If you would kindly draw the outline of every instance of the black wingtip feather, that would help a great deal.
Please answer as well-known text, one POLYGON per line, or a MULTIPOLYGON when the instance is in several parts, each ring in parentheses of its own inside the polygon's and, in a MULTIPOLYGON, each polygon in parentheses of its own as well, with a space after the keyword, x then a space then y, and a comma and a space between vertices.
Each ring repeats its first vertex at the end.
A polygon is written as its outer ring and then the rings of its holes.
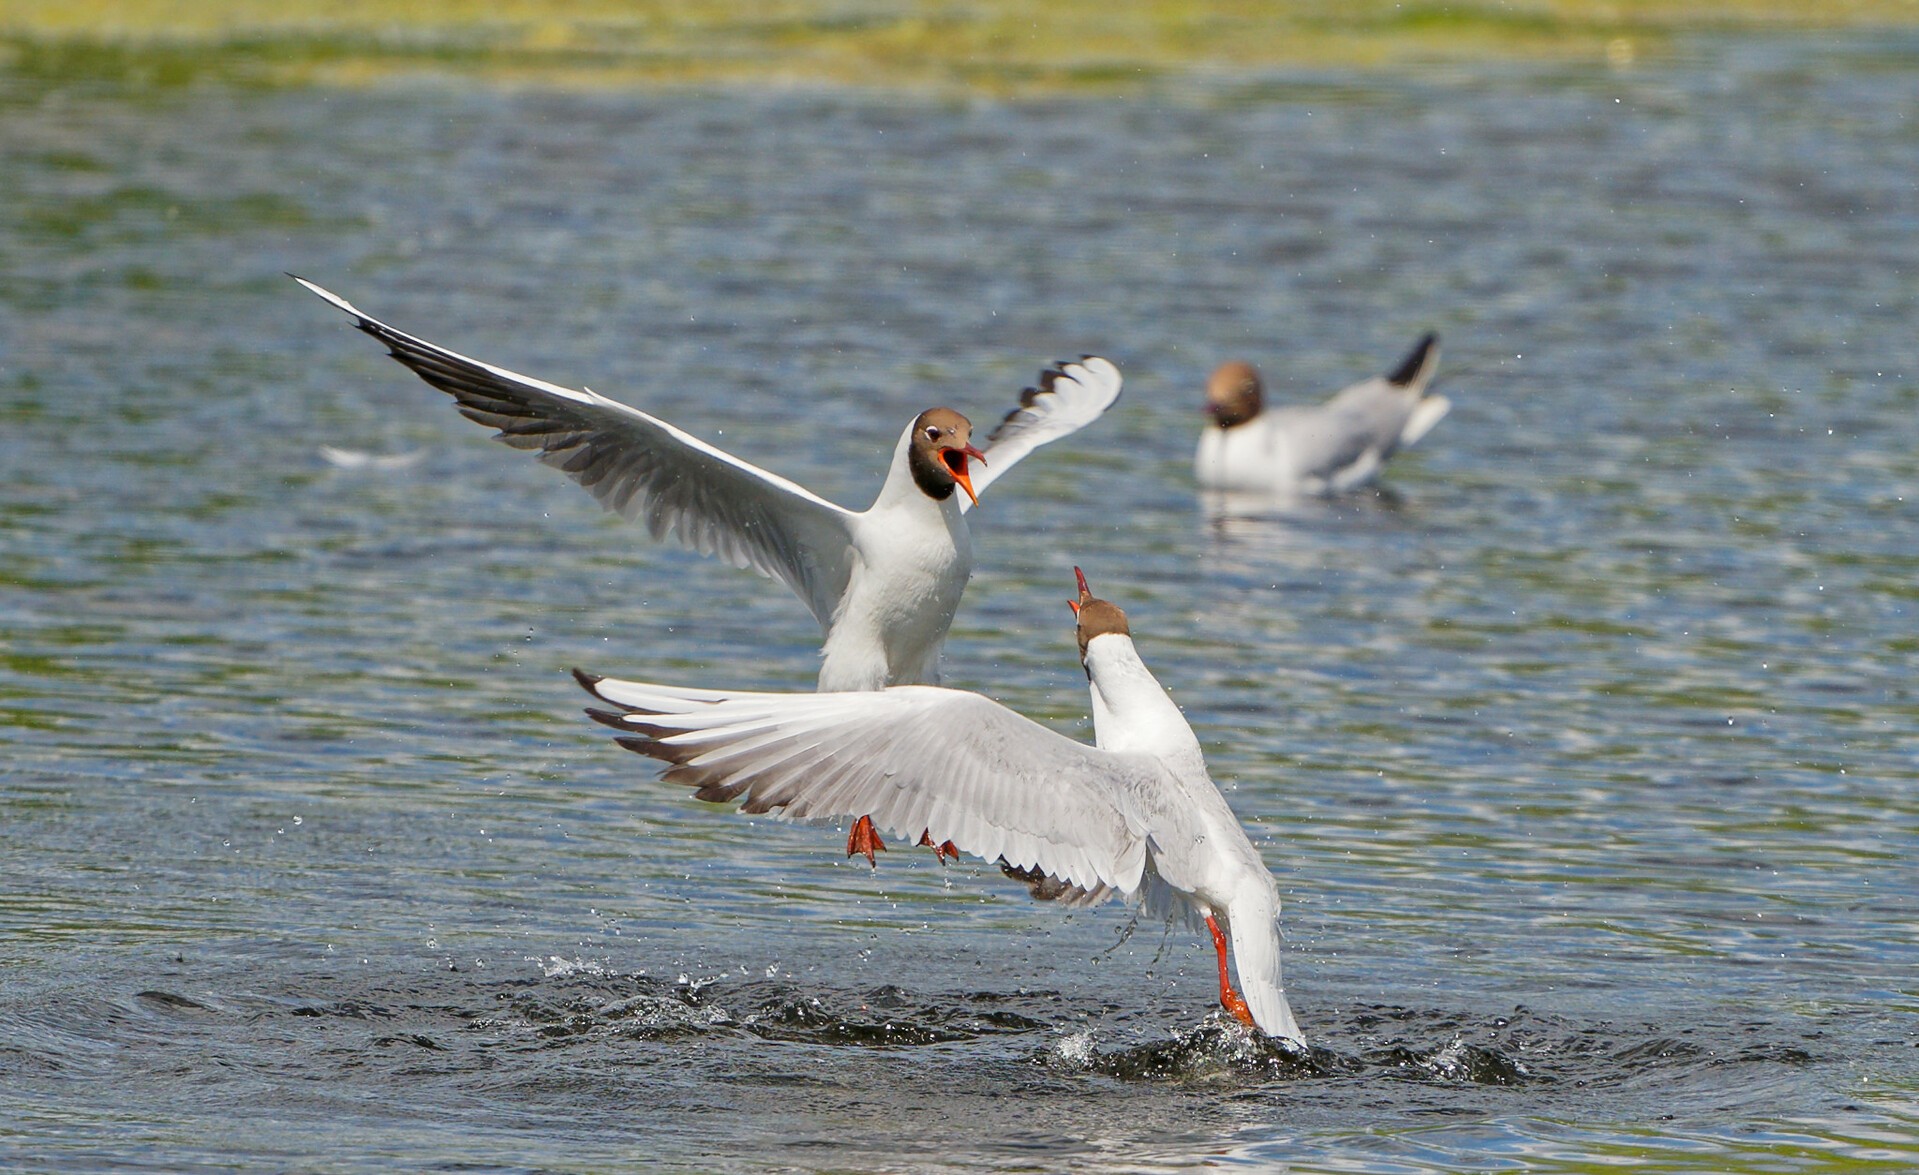
POLYGON ((595 696, 600 697, 595 687, 597 684, 605 679, 602 675, 592 674, 573 666, 570 671, 578 684, 584 689, 595 696))
MULTIPOLYGON (((676 770, 698 770, 686 768, 686 764, 700 755, 701 749, 665 741, 670 737, 684 732, 672 728, 636 721, 631 715, 614 717, 614 721, 604 724, 633 733, 614 739, 618 744, 631 751, 669 764, 676 770)), ((605 721, 596 715, 595 721, 605 721)), ((667 778, 673 777, 670 771, 667 778)))
POLYGON ((1388 382, 1397 387, 1406 387, 1416 379, 1421 369, 1425 366, 1429 353, 1438 342, 1437 332, 1428 332, 1421 337, 1397 368, 1387 376, 1388 382))
POLYGON ((743 783, 730 784, 722 783, 720 784, 705 784, 698 787, 694 794, 694 799, 711 803, 729 803, 746 790, 747 785, 743 783))

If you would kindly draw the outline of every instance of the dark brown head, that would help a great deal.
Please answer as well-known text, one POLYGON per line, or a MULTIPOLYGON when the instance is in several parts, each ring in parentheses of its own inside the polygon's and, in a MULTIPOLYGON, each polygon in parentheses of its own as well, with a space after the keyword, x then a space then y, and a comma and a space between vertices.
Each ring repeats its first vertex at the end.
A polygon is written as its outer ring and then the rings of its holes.
POLYGON ((1212 374, 1207 384, 1205 413, 1221 428, 1230 428, 1251 420, 1259 414, 1262 404, 1262 384, 1256 368, 1244 361, 1230 361, 1219 366, 1212 374))
POLYGON ((977 498, 972 487, 968 464, 969 459, 984 461, 984 454, 970 444, 971 424, 966 417, 950 408, 932 408, 920 414, 912 424, 908 460, 909 468, 919 488, 935 501, 944 501, 952 495, 957 484, 977 506, 977 498))
POLYGON ((1115 633, 1130 637, 1130 631, 1124 612, 1114 604, 1094 597, 1080 568, 1074 567, 1080 598, 1068 602, 1078 618, 1077 635, 1081 658, 1084 663, 1090 641, 1097 636, 1115 633))

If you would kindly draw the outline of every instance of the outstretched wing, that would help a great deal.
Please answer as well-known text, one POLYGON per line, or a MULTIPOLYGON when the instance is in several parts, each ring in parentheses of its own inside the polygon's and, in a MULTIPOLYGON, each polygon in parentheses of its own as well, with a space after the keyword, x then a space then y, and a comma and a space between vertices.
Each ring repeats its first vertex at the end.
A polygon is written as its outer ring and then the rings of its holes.
POLYGON ((623 732, 622 746, 670 764, 663 779, 696 787, 696 798, 714 802, 741 800, 740 811, 807 819, 849 819, 868 814, 879 829, 913 840, 950 841, 963 851, 1088 890, 1132 892, 1142 883, 1147 839, 1123 797, 1163 787, 1164 766, 1149 756, 1101 751, 1054 733, 977 694, 928 686, 899 686, 881 691, 795 694, 712 691, 594 677, 574 671, 582 686, 617 710, 589 708, 594 719, 623 732))
MULTIPOLYGON (((1098 356, 1083 356, 1079 362, 1060 362, 1042 372, 1036 385, 1021 392, 1020 405, 1008 414, 989 435, 983 450, 988 458, 972 478, 974 493, 983 493, 988 486, 1034 449, 1081 429, 1100 417, 1120 396, 1122 379, 1114 363, 1098 356)), ((962 503, 961 510, 969 509, 971 503, 962 503)))
POLYGON ((639 410, 587 390, 569 389, 481 362, 414 337, 369 316, 330 291, 296 276, 295 281, 352 317, 359 329, 386 345, 390 354, 429 384, 451 395, 463 416, 498 430, 495 440, 536 453, 539 460, 570 475, 606 508, 643 523, 656 540, 674 534, 691 549, 782 581, 804 601, 824 629, 828 625, 847 584, 851 565, 851 513, 794 483, 745 462, 639 410))

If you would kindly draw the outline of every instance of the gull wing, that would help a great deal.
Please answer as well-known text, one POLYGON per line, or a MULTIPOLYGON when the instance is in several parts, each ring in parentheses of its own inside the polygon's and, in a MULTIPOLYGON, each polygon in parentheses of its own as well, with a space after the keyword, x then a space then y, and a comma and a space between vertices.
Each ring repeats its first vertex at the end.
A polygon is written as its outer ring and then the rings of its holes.
POLYGON ((1439 357, 1439 338, 1436 332, 1429 331, 1421 337, 1393 371, 1384 377, 1388 383, 1400 388, 1408 389, 1423 395, 1436 370, 1439 357))
POLYGON ((662 778, 694 787, 699 800, 740 803, 740 812, 817 820, 850 819, 869 814, 877 828, 910 840, 950 841, 962 851, 1091 890, 1133 891, 1141 884, 1148 842, 1125 797, 1166 788, 1166 768, 1151 756, 1101 751, 1057 734, 975 693, 926 686, 899 686, 880 691, 824 693, 724 692, 600 678, 574 671, 585 689, 618 710, 588 709, 593 718, 623 733, 622 746, 670 764, 662 778))
POLYGON ((792 482, 749 464, 650 415, 588 390, 569 389, 478 361, 400 331, 369 316, 332 292, 297 276, 293 279, 354 319, 357 327, 388 347, 390 354, 428 383, 453 397, 461 414, 498 431, 494 438, 514 447, 535 452, 541 462, 567 473, 608 509, 644 524, 655 540, 674 534, 690 549, 782 581, 805 602, 823 628, 828 626, 850 576, 853 514, 792 482))
POLYGON ((1296 431, 1301 470, 1327 481, 1333 489, 1342 490, 1363 484, 1377 474, 1380 465, 1402 447, 1411 445, 1439 422, 1452 405, 1442 396, 1422 396, 1436 370, 1439 357, 1438 336, 1430 331, 1420 338, 1391 373, 1366 379, 1341 390, 1318 408, 1302 410, 1303 425, 1296 431))
POLYGON ((1377 471, 1384 457, 1395 445, 1407 410, 1401 397, 1382 380, 1376 378, 1343 390, 1334 400, 1322 405, 1296 408, 1274 413, 1275 427, 1286 431, 1299 476, 1325 482, 1332 490, 1360 483, 1377 471))
POLYGON ((1419 396, 1397 439, 1397 447, 1411 447, 1438 423, 1450 410, 1452 404, 1444 395, 1430 394, 1427 390, 1435 374, 1439 358, 1439 340, 1436 333, 1428 332, 1418 341, 1396 369, 1386 377, 1388 383, 1417 392, 1419 396))
MULTIPOLYGON (((1034 449, 1070 434, 1097 420, 1119 398, 1122 380, 1116 365, 1103 357, 1083 356, 1079 362, 1059 362, 1041 373, 1037 385, 1022 391, 1019 405, 992 430, 983 449, 988 458, 972 479, 975 493, 983 493, 988 486, 1034 449)), ((970 503, 962 503, 961 510, 970 509, 970 503)))

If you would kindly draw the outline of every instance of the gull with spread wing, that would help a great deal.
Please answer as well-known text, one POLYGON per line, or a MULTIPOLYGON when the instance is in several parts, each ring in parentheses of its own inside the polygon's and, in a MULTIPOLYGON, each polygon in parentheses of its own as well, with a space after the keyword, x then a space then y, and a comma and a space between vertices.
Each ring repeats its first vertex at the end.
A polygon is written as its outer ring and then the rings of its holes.
POLYGON ((1078 568, 1077 637, 1091 692, 1096 742, 1092 747, 1055 733, 976 693, 926 686, 896 686, 879 692, 808 694, 719 691, 602 678, 574 671, 582 686, 613 709, 589 707, 591 717, 621 732, 621 745, 669 764, 662 778, 694 787, 698 800, 740 803, 740 812, 827 821, 866 813, 887 832, 958 847, 1034 884, 1035 894, 1085 906, 1117 893, 1166 918, 1182 914, 1210 930, 1218 961, 1221 1004, 1239 1020, 1271 1036, 1304 1043, 1281 983, 1277 884, 1208 773, 1198 741, 1179 709, 1144 665, 1121 609, 1092 595, 1078 568), (1240 990, 1230 983, 1228 935, 1240 990))
POLYGON ((1450 400, 1427 390, 1438 363, 1438 335, 1428 332, 1392 372, 1351 385, 1321 404, 1265 409, 1260 375, 1252 365, 1238 360, 1220 365, 1208 380, 1205 411, 1211 419, 1201 434, 1195 461, 1196 478, 1202 489, 1282 495, 1344 493, 1375 480, 1385 461, 1399 449, 1412 446, 1449 412, 1450 400))
MULTIPOLYGON (((463 416, 498 430, 496 438, 571 476, 606 508, 643 523, 656 540, 672 534, 691 549, 784 582, 804 602, 824 631, 819 691, 869 691, 902 684, 938 684, 938 656, 971 571, 972 553, 965 511, 992 482, 1035 448, 1076 431, 1099 417, 1120 395, 1121 376, 1110 360, 1092 356, 1050 367, 989 435, 984 452, 971 443, 971 421, 948 407, 921 412, 900 436, 878 498, 865 512, 850 511, 635 408, 589 390, 567 388, 475 360, 410 335, 369 316, 336 294, 297 276, 293 279, 340 310, 427 383, 452 396, 463 416)), ((856 815, 846 853, 872 855, 885 846, 863 814, 856 815)))

